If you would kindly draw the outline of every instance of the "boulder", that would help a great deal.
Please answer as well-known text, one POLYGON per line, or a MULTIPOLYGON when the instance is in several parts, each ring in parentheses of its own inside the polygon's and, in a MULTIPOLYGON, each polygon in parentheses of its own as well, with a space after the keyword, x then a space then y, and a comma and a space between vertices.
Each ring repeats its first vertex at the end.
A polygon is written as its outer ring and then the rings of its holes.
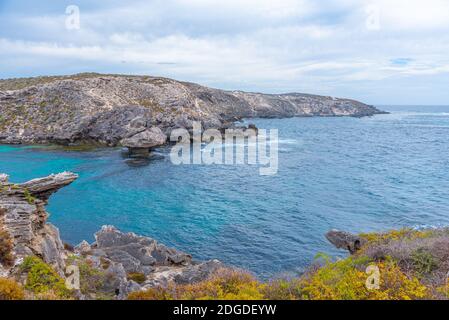
POLYGON ((9 176, 5 174, 1 173, 0 174, 0 184, 7 183, 9 178, 9 176))
POLYGON ((121 142, 122 145, 128 148, 143 148, 148 149, 165 144, 167 137, 160 128, 156 127, 151 127, 151 128, 124 139, 121 142))
POLYGON ((81 254, 85 255, 86 254, 90 253, 92 249, 90 245, 87 241, 84 240, 74 248, 75 252, 81 254))
POLYGON ((165 287, 171 283, 182 284, 190 284, 199 282, 207 279, 218 270, 226 267, 223 263, 218 260, 212 260, 203 262, 196 263, 183 267, 157 267, 152 273, 148 275, 147 279, 142 287, 146 289, 160 286, 165 287))
POLYGON ((343 249, 347 250, 352 254, 356 253, 362 247, 365 242, 365 240, 357 236, 347 232, 336 230, 332 230, 325 234, 328 241, 334 245, 337 249, 343 249))

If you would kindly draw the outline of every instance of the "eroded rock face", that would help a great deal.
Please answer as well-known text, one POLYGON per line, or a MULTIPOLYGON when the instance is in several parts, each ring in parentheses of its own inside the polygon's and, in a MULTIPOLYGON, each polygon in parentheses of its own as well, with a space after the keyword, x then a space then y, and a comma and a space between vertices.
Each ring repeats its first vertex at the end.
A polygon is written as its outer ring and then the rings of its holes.
MULTIPOLYGON (((193 121, 200 121, 205 129, 212 128, 223 129, 239 119, 255 117, 332 116, 369 116, 381 112, 375 108, 353 100, 294 93, 275 95, 218 90, 194 84, 163 78, 143 76, 128 76, 89 74, 80 74, 71 76, 0 80, 0 141, 4 143, 57 143, 62 144, 95 143, 110 146, 119 146, 120 142, 153 127, 159 128, 167 135, 175 128, 183 128, 190 129, 193 121)), ((135 138, 138 143, 142 143, 147 138, 139 139, 135 138)), ((155 139, 149 145, 163 140, 155 139)))
POLYGON ((46 262, 54 267, 58 272, 62 274, 65 266, 65 253, 63 244, 60 238, 58 229, 47 222, 48 214, 45 210, 45 206, 50 195, 56 192, 61 188, 73 182, 77 177, 77 175, 69 172, 65 172, 56 175, 52 175, 41 179, 36 179, 20 184, 9 183, 7 175, 2 174, 0 181, 0 217, 3 227, 9 234, 13 242, 13 255, 16 261, 28 255, 36 255, 42 258, 46 262))
POLYGON ((116 278, 120 279, 118 291, 120 292, 119 298, 122 298, 131 292, 150 288, 158 286, 165 286, 172 282, 182 284, 193 283, 207 279, 211 275, 220 268, 224 268, 224 264, 217 260, 213 260, 204 262, 195 262, 190 255, 164 245, 151 238, 139 236, 133 233, 124 233, 120 231, 113 226, 103 226, 101 230, 95 234, 96 241, 91 245, 84 241, 79 245, 75 247, 75 252, 82 255, 94 265, 99 266, 106 261, 109 265, 108 272, 112 273, 116 278), (128 279, 127 275, 136 273, 144 275, 146 280, 140 284, 128 279))
POLYGON ((95 234, 96 241, 92 246, 104 252, 106 257, 113 261, 121 263, 127 272, 139 272, 148 275, 158 266, 185 266, 192 263, 192 257, 189 255, 172 248, 167 247, 150 238, 138 236, 133 233, 123 233, 112 226, 104 226, 100 231, 95 234))

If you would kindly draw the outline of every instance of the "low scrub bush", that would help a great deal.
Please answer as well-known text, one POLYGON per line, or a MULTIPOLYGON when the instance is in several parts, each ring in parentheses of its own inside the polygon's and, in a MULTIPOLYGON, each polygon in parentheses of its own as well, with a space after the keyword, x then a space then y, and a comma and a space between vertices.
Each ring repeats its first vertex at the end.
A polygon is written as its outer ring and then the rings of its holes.
POLYGON ((66 288, 64 279, 50 266, 37 257, 34 256, 30 256, 25 258, 20 267, 21 272, 27 274, 25 288, 40 297, 51 299, 51 298, 60 299, 66 299, 71 298, 71 294, 70 290, 66 288))
POLYGON ((379 268, 380 274, 380 288, 371 290, 367 288, 366 283, 368 276, 365 271, 367 266, 372 263, 364 257, 351 257, 332 263, 328 263, 311 274, 303 278, 299 286, 300 299, 313 300, 401 300, 424 299, 430 297, 427 289, 416 277, 409 277, 404 273, 394 261, 389 260, 374 264, 379 268))
POLYGON ((438 262, 431 252, 423 248, 421 248, 412 253, 411 258, 413 262, 414 271, 421 277, 427 275, 437 268, 438 268, 438 262))
POLYGON ((13 280, 5 278, 0 278, 0 300, 22 300, 25 298, 25 294, 23 289, 22 286, 17 283, 13 280))
POLYGON ((127 275, 127 279, 130 280, 134 281, 139 284, 141 284, 145 282, 146 280, 146 276, 142 273, 128 273, 127 275))
POLYGON ((5 266, 11 266, 14 262, 14 258, 12 253, 13 247, 13 243, 12 239, 9 234, 3 227, 1 223, 0 224, 0 264, 4 265, 5 266))
POLYGON ((328 261, 323 265, 312 270, 301 277, 287 280, 280 279, 264 284, 256 280, 249 274, 233 270, 222 270, 218 272, 209 279, 196 284, 184 285, 171 284, 166 287, 159 287, 139 292, 132 293, 128 298, 132 300, 204 300, 208 299, 221 300, 259 300, 263 299, 278 300, 398 300, 425 299, 430 297, 428 290, 417 278, 411 278, 404 274, 394 261, 386 261, 376 264, 380 271, 379 290, 369 290, 366 285, 368 275, 365 271, 367 266, 372 263, 365 257, 350 257, 336 262, 328 261))
POLYGON ((372 243, 376 243, 392 241, 399 240, 408 240, 423 239, 432 236, 434 230, 416 230, 409 228, 404 228, 397 230, 392 230, 388 232, 380 233, 364 233, 360 234, 360 237, 372 243))
POLYGON ((257 281, 254 277, 247 273, 240 271, 229 269, 221 269, 207 280, 195 284, 181 285, 170 285, 166 288, 162 287, 158 287, 144 291, 132 293, 127 297, 131 300, 259 300, 264 298, 263 293, 264 285, 257 281))
POLYGON ((95 267, 93 261, 78 256, 72 255, 67 260, 68 264, 78 266, 80 274, 80 292, 92 299, 103 300, 110 300, 115 298, 116 293, 116 289, 119 285, 119 281, 116 276, 106 270, 109 265, 108 261, 104 259, 100 259, 100 263, 99 267, 95 267), (108 262, 107 266, 104 264, 108 262))

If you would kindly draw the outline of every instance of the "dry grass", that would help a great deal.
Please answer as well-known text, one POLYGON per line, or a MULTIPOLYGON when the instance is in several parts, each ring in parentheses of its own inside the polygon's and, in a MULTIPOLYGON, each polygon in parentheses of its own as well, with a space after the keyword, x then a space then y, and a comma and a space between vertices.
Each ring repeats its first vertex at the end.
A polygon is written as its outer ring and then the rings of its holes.
POLYGON ((5 266, 11 266, 14 262, 14 257, 12 252, 13 248, 13 241, 10 235, 5 228, 1 219, 3 214, 0 208, 0 264, 4 265, 5 266))
POLYGON ((4 278, 0 278, 0 300, 23 300, 25 297, 25 293, 21 285, 20 285, 13 280, 4 278))

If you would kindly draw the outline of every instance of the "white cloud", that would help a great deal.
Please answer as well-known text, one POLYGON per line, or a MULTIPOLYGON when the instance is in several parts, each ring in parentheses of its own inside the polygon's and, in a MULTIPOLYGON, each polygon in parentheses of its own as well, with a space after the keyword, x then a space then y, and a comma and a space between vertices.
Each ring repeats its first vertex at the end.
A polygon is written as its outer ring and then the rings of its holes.
POLYGON ((373 2, 381 8, 381 19, 389 28, 407 30, 416 30, 445 28, 449 28, 449 1, 445 0, 397 0, 393 1, 385 0, 379 0, 373 2))
MULTIPOLYGON (((354 97, 364 98, 363 94, 355 89, 367 82, 375 82, 381 97, 383 83, 395 78, 399 87, 401 83, 419 82, 421 76, 433 76, 437 79, 449 73, 449 18, 449 2, 441 0, 373 0, 369 1, 351 0, 325 0, 318 2, 310 0, 287 0, 279 1, 257 0, 232 0, 220 2, 203 0, 137 1, 130 4, 121 3, 105 8, 86 9, 81 5, 81 30, 71 31, 64 28, 64 8, 57 14, 18 16, 12 13, 0 21, 0 75, 16 75, 17 70, 25 70, 31 60, 35 61, 34 70, 42 66, 40 73, 63 73, 90 68, 94 71, 149 73, 179 78, 231 89, 248 89, 260 91, 306 91, 334 95, 354 91, 354 97), (366 5, 379 7, 380 30, 374 31, 366 29, 366 5), (402 66, 392 65, 393 59, 410 59, 410 63, 402 66), (57 65, 54 70, 50 70, 52 64, 57 65)), ((364 88, 366 97, 372 97, 372 93, 364 88)), ((431 92, 432 81, 426 84, 431 92)))

